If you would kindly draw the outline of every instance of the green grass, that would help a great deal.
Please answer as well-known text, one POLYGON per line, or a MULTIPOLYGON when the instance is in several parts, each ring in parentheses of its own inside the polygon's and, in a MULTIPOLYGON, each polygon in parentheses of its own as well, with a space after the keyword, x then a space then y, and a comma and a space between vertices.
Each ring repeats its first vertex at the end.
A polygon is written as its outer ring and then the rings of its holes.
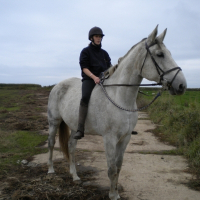
POLYGON ((22 150, 24 154, 25 153, 33 151, 34 147, 47 139, 47 136, 39 135, 33 132, 27 131, 18 131, 13 133, 12 133, 7 136, 4 137, 4 142, 1 144, 0 149, 1 153, 9 153, 13 152, 17 153, 21 153, 22 150))
POLYGON ((21 90, 10 90, 12 89, 6 90, 7 89, 1 90, 0 88, 0 111, 5 110, 10 112, 15 111, 20 111, 22 106, 24 106, 26 102, 27 103, 34 103, 33 96, 32 91, 31 89, 29 94, 25 94, 21 93, 21 90))
POLYGON ((155 151, 138 151, 138 153, 143 154, 147 154, 162 155, 173 155, 174 156, 179 155, 183 155, 183 153, 181 149, 175 149, 171 150, 167 150, 155 151))
POLYGON ((9 111, 21 109, 19 107, 20 100, 21 102, 21 97, 19 93, 19 91, 13 90, 0 90, 0 110, 4 110, 5 109, 9 111))
MULTIPOLYGON (((5 169, 8 173, 12 166, 18 165, 16 161, 26 159, 30 160, 32 156, 43 152, 47 152, 47 149, 35 148, 40 144, 47 140, 47 136, 41 135, 36 131, 38 126, 43 124, 39 124, 38 119, 43 118, 40 114, 41 108, 36 106, 35 101, 36 103, 35 95, 38 91, 35 88, 39 88, 41 93, 41 87, 36 85, 27 85, 29 86, 23 85, 23 90, 19 89, 22 85, 18 88, 19 84, 17 87, 9 85, 0 85, 0 86, 4 87, 2 90, 0 87, 0 175, 5 169), (34 125, 38 123, 38 125, 35 130, 32 125, 34 131, 30 131, 16 130, 14 124, 21 120, 29 122, 34 125), (30 115, 25 115, 28 113, 30 115)), ((46 92, 47 88, 44 89, 46 92)))
POLYGON ((17 160, 27 159, 32 156, 38 153, 45 151, 44 149, 39 149, 34 147, 38 146, 41 143, 47 140, 47 136, 36 134, 38 133, 27 131, 7 132, 1 130, 0 133, 1 142, 0 145, 0 152, 1 157, 0 162, 0 169, 5 169, 9 165, 17 164, 17 160))
POLYGON ((16 111, 20 110, 20 107, 18 106, 14 107, 7 108, 5 107, 0 107, 0 110, 12 111, 16 111))
MULTIPOLYGON (((193 90, 189 89, 191 90, 186 91, 184 95, 177 96, 175 95, 173 96, 168 94, 170 93, 167 91, 162 92, 162 97, 164 96, 165 99, 172 100, 174 101, 174 103, 179 105, 185 107, 189 106, 189 104, 194 103, 200 104, 200 90, 193 90)), ((139 95, 139 96, 143 96, 141 97, 148 100, 152 100, 157 93, 158 93, 159 89, 154 89, 148 90, 148 88, 140 88, 140 91, 144 92, 146 94, 151 96, 147 96, 140 94, 139 95)))

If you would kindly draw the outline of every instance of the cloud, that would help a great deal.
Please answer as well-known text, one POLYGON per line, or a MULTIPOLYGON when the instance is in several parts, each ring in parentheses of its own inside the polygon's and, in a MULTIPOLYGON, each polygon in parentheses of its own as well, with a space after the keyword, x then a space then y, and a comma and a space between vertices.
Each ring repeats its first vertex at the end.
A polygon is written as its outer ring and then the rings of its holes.
POLYGON ((200 45, 199 41, 200 23, 200 15, 199 11, 200 3, 198 0, 169 1, 149 0, 138 1, 134 0, 112 0, 108 1, 104 0, 100 1, 84 0, 69 1, 61 0, 57 1, 47 0, 36 1, 16 0, 1 1, 0 38, 0 66, 1 70, 0 77, 0 82, 7 82, 11 81, 16 82, 20 81, 25 82, 30 80, 43 85, 47 84, 49 85, 61 80, 62 78, 74 76, 80 77, 79 56, 81 50, 88 45, 88 32, 91 27, 98 26, 102 28, 105 34, 103 41, 103 47, 110 55, 113 64, 117 63, 119 57, 123 56, 131 47, 142 39, 148 36, 158 23, 159 25, 159 33, 168 28, 167 35, 164 42, 177 62, 182 64, 187 63, 191 68, 188 79, 188 84, 190 87, 190 81, 193 80, 191 84, 198 86, 198 82, 189 77, 195 77, 196 73, 193 69, 197 70, 199 66, 198 62, 194 65, 195 60, 199 60, 199 53, 200 45))

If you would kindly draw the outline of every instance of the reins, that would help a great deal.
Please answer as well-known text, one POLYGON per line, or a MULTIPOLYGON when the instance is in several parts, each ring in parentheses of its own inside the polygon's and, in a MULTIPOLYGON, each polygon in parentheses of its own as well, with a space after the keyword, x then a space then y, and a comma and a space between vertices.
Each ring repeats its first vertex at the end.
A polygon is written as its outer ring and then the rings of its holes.
MULTIPOLYGON (((104 87, 117 86, 128 86, 126 87, 133 86, 152 86, 163 85, 162 90, 165 90, 165 86, 166 87, 169 89, 172 85, 173 82, 178 74, 182 69, 180 67, 176 67, 169 70, 165 72, 161 69, 156 61, 153 56, 150 50, 148 49, 152 46, 156 44, 156 42, 149 46, 148 47, 147 42, 145 42, 145 45, 147 52, 141 68, 140 74, 141 74, 146 60, 148 54, 150 55, 151 59, 153 62, 160 77, 160 81, 159 83, 151 84, 115 84, 103 85, 105 79, 108 79, 106 78, 103 72, 100 76, 100 81, 99 85, 100 85, 105 95, 113 105, 114 105, 120 109, 126 111, 131 112, 135 112, 143 110, 147 108, 160 96, 161 96, 161 91, 159 91, 153 100, 147 105, 143 107, 135 109, 127 109, 120 106, 111 99, 108 94, 104 87), (171 81, 172 82, 166 82, 163 78, 163 76, 175 70, 178 70, 175 75, 171 81), (165 82, 166 85, 162 84, 161 81, 165 82), (162 74, 160 72, 161 70, 162 74)), ((138 91, 141 93, 143 92, 138 91)))
POLYGON ((126 111, 131 112, 135 112, 143 110, 147 108, 160 96, 161 96, 161 92, 158 92, 158 93, 154 99, 147 105, 141 108, 133 109, 127 109, 120 106, 111 99, 107 93, 102 83, 100 82, 99 84, 101 87, 104 93, 111 103, 120 109, 126 111))
POLYGON ((107 85, 103 85, 104 87, 115 86, 128 86, 126 87, 133 86, 152 86, 163 85, 160 83, 157 83, 153 84, 113 84, 107 85))

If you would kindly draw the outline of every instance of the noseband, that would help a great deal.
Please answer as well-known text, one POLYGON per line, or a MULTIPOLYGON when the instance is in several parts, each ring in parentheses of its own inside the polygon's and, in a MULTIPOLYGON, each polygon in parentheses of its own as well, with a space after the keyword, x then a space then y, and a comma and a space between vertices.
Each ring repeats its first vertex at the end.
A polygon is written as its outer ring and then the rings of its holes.
POLYGON ((153 60, 154 66, 155 66, 158 73, 160 77, 160 82, 158 84, 162 85, 162 81, 165 81, 163 77, 165 77, 163 76, 175 70, 178 70, 171 81, 169 82, 167 81, 166 85, 168 88, 169 90, 170 88, 172 85, 172 84, 176 77, 179 72, 183 70, 179 67, 176 67, 164 72, 160 67, 154 58, 149 48, 155 45, 156 44, 158 43, 156 42, 154 43, 149 46, 148 47, 147 42, 145 42, 146 49, 147 51, 143 64, 141 68, 140 74, 142 74, 142 72, 146 59, 148 54, 150 55, 152 62, 153 60), (161 73, 162 71, 162 75, 161 73))

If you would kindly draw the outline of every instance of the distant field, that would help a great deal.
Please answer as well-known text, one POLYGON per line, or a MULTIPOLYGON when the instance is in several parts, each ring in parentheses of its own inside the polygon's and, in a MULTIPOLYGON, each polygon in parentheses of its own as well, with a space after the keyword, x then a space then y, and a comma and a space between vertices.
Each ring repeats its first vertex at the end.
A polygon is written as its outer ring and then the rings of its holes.
POLYGON ((54 85, 50 86, 46 86, 42 87, 41 85, 37 84, 8 84, 0 83, 0 90, 21 90, 19 89, 24 90, 25 88, 25 90, 29 89, 31 90, 40 89, 44 88, 42 89, 48 88, 52 88, 53 86, 54 85))
MULTIPOLYGON (((159 98, 168 98, 169 100, 173 100, 176 104, 184 106, 188 106, 188 104, 193 103, 198 103, 200 106, 200 89, 188 89, 185 93, 184 95, 179 96, 173 95, 173 96, 168 93, 170 92, 166 91, 162 92, 162 96, 159 98)), ((158 92, 160 90, 156 89, 140 88, 140 91, 144 92, 146 95, 150 95, 151 96, 147 96, 143 95, 143 98, 150 100, 154 98, 152 97, 155 96, 158 92)))

